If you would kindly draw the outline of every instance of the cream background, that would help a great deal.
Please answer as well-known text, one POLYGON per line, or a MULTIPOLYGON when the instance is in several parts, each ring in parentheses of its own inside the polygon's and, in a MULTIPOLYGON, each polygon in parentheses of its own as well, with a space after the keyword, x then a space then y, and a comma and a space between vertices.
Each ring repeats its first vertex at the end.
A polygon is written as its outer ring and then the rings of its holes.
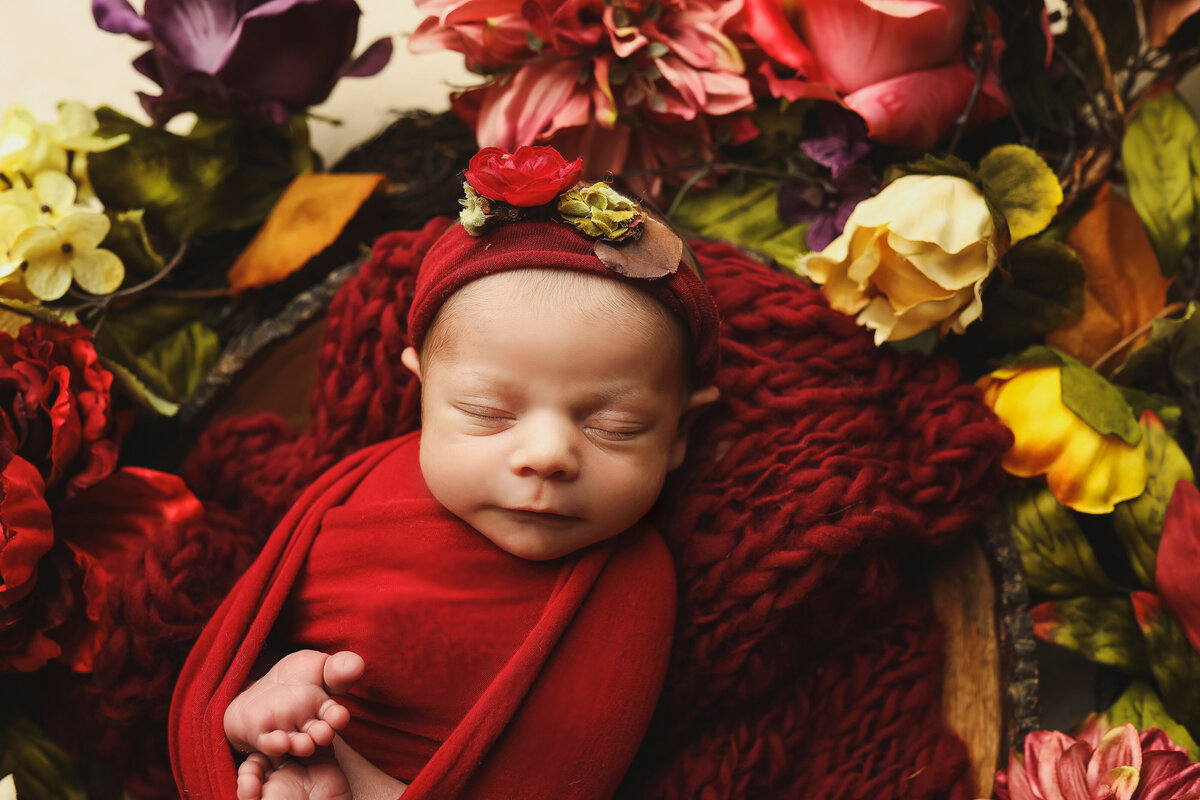
MULTIPOLYGON (((16 102, 28 105, 39 119, 55 119, 57 102, 73 98, 93 107, 106 104, 142 122, 148 121, 134 93, 139 90, 157 94, 157 86, 133 70, 131 63, 148 46, 128 36, 105 33, 94 25, 89 0, 0 0, 0 110, 16 102)), ((356 54, 382 35, 393 36, 394 55, 386 68, 375 77, 341 80, 326 103, 313 109, 317 115, 344 120, 341 127, 313 120, 312 135, 315 148, 331 163, 351 147, 384 128, 396 111, 415 108, 446 110, 451 87, 475 84, 478 79, 463 68, 461 54, 446 52, 416 56, 407 52, 406 38, 422 19, 410 0, 357 0, 362 11, 356 54)), ((132 5, 141 10, 142 0, 133 0, 132 5)))

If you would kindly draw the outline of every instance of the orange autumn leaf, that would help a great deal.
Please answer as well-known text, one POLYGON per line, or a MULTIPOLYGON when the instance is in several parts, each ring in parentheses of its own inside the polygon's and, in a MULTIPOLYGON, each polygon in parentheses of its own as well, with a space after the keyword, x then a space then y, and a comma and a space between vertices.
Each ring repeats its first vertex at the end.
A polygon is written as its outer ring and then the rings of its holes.
POLYGON ((1109 185, 1105 184, 1096 194, 1092 206, 1068 235, 1067 242, 1079 255, 1086 274, 1084 313, 1078 320, 1051 333, 1045 342, 1090 365, 1132 333, 1154 318, 1165 306, 1167 288, 1172 281, 1162 275, 1152 246, 1137 212, 1128 201, 1112 193, 1109 185))
POLYGON ((295 272, 333 243, 370 195, 383 185, 386 176, 379 174, 344 174, 311 173, 297 176, 276 203, 263 226, 226 275, 234 293, 278 282, 295 272))
POLYGON ((1154 0, 1150 8, 1148 26, 1148 43, 1153 47, 1162 48, 1183 22, 1193 15, 1200 11, 1200 0, 1154 0))

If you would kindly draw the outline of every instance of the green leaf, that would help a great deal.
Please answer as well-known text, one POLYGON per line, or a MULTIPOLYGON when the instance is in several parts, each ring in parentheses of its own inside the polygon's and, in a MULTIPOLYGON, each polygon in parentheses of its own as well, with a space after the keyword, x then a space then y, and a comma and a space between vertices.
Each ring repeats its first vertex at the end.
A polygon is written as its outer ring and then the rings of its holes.
POLYGON ((1113 585, 1100 565, 1094 551, 1070 510, 1059 504, 1047 488, 1031 486, 1011 490, 1002 497, 1002 508, 1014 543, 1020 555, 1024 574, 1030 588, 1050 595, 1062 597, 1113 589, 1113 585))
POLYGON ((1085 271, 1073 249, 1064 244, 1039 238, 1030 238, 1017 243, 1006 255, 1003 262, 1003 272, 990 279, 984 294, 984 313, 977 324, 981 332, 994 341, 1004 342, 1042 336, 1078 318, 1083 312, 1085 271))
POLYGON ((1143 345, 1132 351, 1121 366, 1114 374, 1114 380, 1129 384, 1153 383, 1170 375, 1185 389, 1190 389, 1200 381, 1200 312, 1200 304, 1193 300, 1188 306, 1184 316, 1176 319, 1162 318, 1154 320, 1150 339, 1143 345))
POLYGON ((1200 654, 1193 650, 1180 624, 1164 610, 1157 595, 1146 592, 1133 592, 1131 596, 1138 623, 1144 635, 1151 670, 1157 682, 1165 706, 1172 717, 1193 731, 1200 725, 1200 654))
POLYGON ((1031 148, 1015 144, 1007 144, 994 148, 980 161, 978 173, 991 198, 1007 221, 1011 242, 1016 243, 1043 230, 1051 221, 1063 199, 1062 189, 1056 176, 1042 158, 1031 148))
POLYGON ((303 117, 279 126, 258 121, 200 120, 188 135, 180 136, 159 128, 144 126, 108 107, 97 110, 101 135, 128 134, 131 140, 122 147, 88 156, 89 175, 96 192, 107 209, 145 209, 144 223, 152 232, 164 234, 178 242, 219 231, 243 229, 260 223, 295 174, 312 168, 314 161, 303 117))
POLYGON ((146 277, 156 274, 164 268, 165 262, 151 243, 144 222, 145 211, 140 209, 125 211, 106 211, 111 223, 111 229, 101 246, 115 253, 122 261, 128 270, 146 277))
POLYGON ((785 224, 778 217, 778 182, 767 179, 752 179, 747 182, 744 191, 736 191, 732 185, 726 184, 713 191, 687 195, 676 211, 672 220, 675 224, 709 238, 718 239, 753 248, 770 256, 787 268, 794 269, 800 256, 805 252, 804 237, 807 226, 785 224))
POLYGON ((8 309, 18 314, 42 321, 68 326, 77 323, 78 319, 75 312, 33 302, 24 301, 16 298, 0 297, 0 307, 8 309))
POLYGON ((1145 491, 1136 498, 1117 504, 1113 512, 1113 525, 1129 556, 1133 570, 1142 586, 1152 590, 1155 586, 1156 553, 1161 539, 1167 506, 1177 481, 1181 479, 1191 481, 1195 476, 1187 457, 1179 446, 1160 425, 1151 423, 1144 426, 1148 478, 1145 491))
POLYGON ((1094 662, 1113 666, 1133 674, 1147 674, 1150 670, 1145 642, 1129 598, 1121 596, 1082 596, 1042 603, 1032 608, 1030 613, 1034 623, 1035 635, 1044 640, 1067 648, 1094 662))
POLYGON ((1177 436, 1182 416, 1182 410, 1177 399, 1165 395, 1145 392, 1128 386, 1117 386, 1118 390, 1129 405, 1134 416, 1140 420, 1146 411, 1153 412, 1159 419, 1171 437, 1177 436))
POLYGON ((179 405, 166 399, 149 388, 128 368, 110 358, 100 355, 100 361, 114 376, 115 381, 126 394, 145 408, 163 416, 173 416, 179 411, 179 405))
POLYGON ((1063 366, 1069 357, 1057 350, 1044 345, 1033 345, 1018 353, 1004 358, 1001 362, 1003 366, 1016 369, 1045 366, 1063 366))
POLYGON ((164 399, 176 401, 186 398, 198 385, 220 356, 220 343, 217 335, 199 320, 204 306, 188 301, 158 301, 127 311, 110 314, 96 336, 97 350, 127 367, 146 386, 164 399))
POLYGON ((1132 723, 1140 732, 1150 728, 1157 728, 1167 733, 1175 744, 1186 747, 1190 760, 1196 760, 1200 755, 1200 751, 1187 729, 1171 717, 1154 688, 1144 680, 1135 680, 1109 709, 1104 712, 1111 726, 1116 726, 1126 723, 1132 723))
POLYGON ((1127 129, 1122 144, 1122 154, 1129 183, 1130 198, 1151 239, 1163 274, 1169 276, 1175 274, 1190 238, 1196 203, 1193 192, 1190 154, 1200 133, 1200 128, 1186 105, 1174 91, 1165 91, 1145 101, 1127 129))
POLYGON ((1115 435, 1130 445, 1135 445, 1142 439, 1142 430, 1132 412, 1131 408, 1118 389, 1090 368, 1071 358, 1065 356, 1062 374, 1062 402, 1087 424, 1099 433, 1115 435))

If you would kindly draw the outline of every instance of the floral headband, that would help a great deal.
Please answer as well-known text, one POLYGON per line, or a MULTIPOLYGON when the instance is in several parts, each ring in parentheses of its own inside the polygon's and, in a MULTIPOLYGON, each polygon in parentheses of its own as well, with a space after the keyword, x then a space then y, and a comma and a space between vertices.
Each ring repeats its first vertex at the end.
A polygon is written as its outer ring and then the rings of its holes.
POLYGON ((522 146, 512 155, 497 147, 484 148, 471 158, 465 174, 460 223, 470 236, 480 236, 497 226, 532 219, 549 219, 564 222, 595 242, 596 255, 606 266, 630 278, 658 278, 675 272, 682 256, 682 240, 654 217, 643 213, 638 203, 601 181, 588 185, 578 182, 582 172, 582 159, 568 163, 556 149, 546 146, 522 146))
POLYGON ((465 174, 467 195, 460 219, 433 243, 421 262, 408 317, 409 342, 419 349, 442 304, 465 284, 499 272, 517 269, 551 269, 581 272, 624 282, 653 297, 682 322, 689 336, 693 380, 701 387, 713 381, 719 363, 719 316, 715 302, 696 269, 680 267, 684 243, 672 230, 606 184, 580 185, 581 161, 569 163, 551 147, 522 147, 511 155, 497 148, 486 148, 473 157, 465 174))

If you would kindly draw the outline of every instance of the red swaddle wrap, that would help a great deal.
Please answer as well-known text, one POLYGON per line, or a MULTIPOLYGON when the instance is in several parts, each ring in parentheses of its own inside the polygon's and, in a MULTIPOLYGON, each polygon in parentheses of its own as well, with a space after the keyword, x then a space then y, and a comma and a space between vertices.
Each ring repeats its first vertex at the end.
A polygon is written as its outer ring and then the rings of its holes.
POLYGON ((172 707, 170 742, 177 782, 185 795, 208 798, 235 797, 236 765, 221 724, 225 709, 246 683, 275 623, 295 643, 327 650, 354 649, 367 661, 367 674, 344 701, 355 718, 345 740, 380 768, 411 783, 405 798, 598 798, 611 796, 639 745, 661 687, 674 619, 675 587, 670 557, 657 534, 642 525, 602 544, 552 562, 526 562, 504 553, 447 512, 427 494, 417 465, 418 433, 372 446, 338 464, 313 484, 276 528, 260 556, 219 609, 194 648, 177 685, 172 707))

